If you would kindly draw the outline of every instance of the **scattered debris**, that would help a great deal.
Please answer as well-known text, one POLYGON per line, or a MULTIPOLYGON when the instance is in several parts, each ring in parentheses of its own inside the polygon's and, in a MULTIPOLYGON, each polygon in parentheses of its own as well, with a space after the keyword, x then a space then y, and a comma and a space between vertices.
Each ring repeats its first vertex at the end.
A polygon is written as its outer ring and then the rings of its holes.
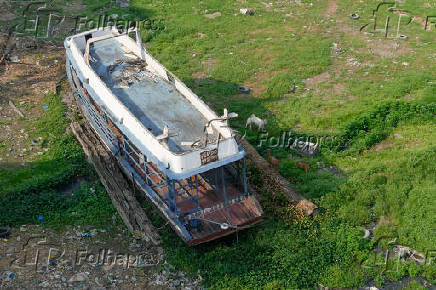
POLYGON ((9 59, 10 62, 15 63, 19 63, 20 61, 19 57, 15 55, 14 56, 10 56, 9 59))
POLYGON ((10 228, 8 227, 0 227, 0 238, 5 238, 9 236, 10 234, 10 228))
POLYGON ((393 249, 394 253, 396 253, 399 257, 402 262, 407 261, 413 261, 421 265, 424 264, 425 260, 425 255, 409 247, 398 245, 396 245, 393 249))
POLYGON ((115 1, 116 5, 117 6, 121 8, 129 8, 130 4, 130 0, 117 0, 115 1))
POLYGON ((361 64, 357 59, 353 58, 349 58, 347 61, 348 64, 352 66, 360 66, 361 64))
POLYGON ((350 14, 350 18, 353 20, 357 20, 361 17, 357 14, 355 13, 351 13, 353 14, 350 14))
POLYGON ((82 272, 78 273, 72 276, 68 281, 68 283, 83 282, 87 281, 88 279, 88 275, 85 273, 82 272))
POLYGON ((251 9, 247 8, 242 8, 238 11, 240 11, 240 14, 247 15, 254 15, 255 13, 255 11, 251 9))
POLYGON ((9 100, 9 104, 14 111, 21 117, 24 118, 24 114, 16 107, 12 100, 9 100))
POLYGON ((318 151, 319 147, 319 144, 317 143, 313 143, 308 141, 304 141, 296 139, 295 141, 289 148, 295 151, 300 155, 305 156, 311 156, 315 155, 318 151))
POLYGON ((338 43, 333 42, 331 46, 331 51, 337 53, 339 53, 343 50, 339 47, 338 43))
POLYGON ((364 234, 362 238, 365 239, 369 239, 371 235, 371 234, 370 230, 366 229, 364 229, 364 234))
POLYGON ((246 94, 249 94, 251 90, 251 89, 244 86, 240 86, 237 88, 238 92, 246 94))
POLYGON ((50 106, 49 105, 45 105, 42 107, 46 110, 50 108, 50 106))
POLYGON ((292 88, 291 87, 288 91, 288 93, 295 93, 299 86, 295 85, 293 85, 292 88))

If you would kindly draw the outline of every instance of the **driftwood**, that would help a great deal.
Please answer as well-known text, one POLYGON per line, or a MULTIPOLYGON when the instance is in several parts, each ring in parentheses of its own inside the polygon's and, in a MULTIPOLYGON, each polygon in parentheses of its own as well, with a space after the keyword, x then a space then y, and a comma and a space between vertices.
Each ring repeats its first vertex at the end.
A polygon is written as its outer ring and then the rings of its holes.
POLYGON ((118 162, 107 147, 101 142, 98 136, 87 122, 80 124, 77 122, 71 122, 71 128, 73 133, 80 143, 89 161, 93 163, 102 183, 105 187, 122 219, 130 231, 140 237, 157 245, 161 244, 161 238, 157 231, 150 221, 141 207, 135 196, 135 183, 123 174, 118 162))
POLYGON ((9 100, 9 104, 12 109, 21 117, 24 118, 24 114, 16 107, 12 100, 9 100))
POLYGON ((274 169, 270 165, 257 151, 249 142, 240 136, 238 136, 239 142, 244 148, 247 154, 246 159, 248 164, 252 164, 263 173, 262 178, 266 186, 265 187, 272 189, 276 191, 283 192, 285 196, 308 216, 312 215, 316 211, 318 207, 313 203, 305 198, 296 191, 289 182, 274 169))

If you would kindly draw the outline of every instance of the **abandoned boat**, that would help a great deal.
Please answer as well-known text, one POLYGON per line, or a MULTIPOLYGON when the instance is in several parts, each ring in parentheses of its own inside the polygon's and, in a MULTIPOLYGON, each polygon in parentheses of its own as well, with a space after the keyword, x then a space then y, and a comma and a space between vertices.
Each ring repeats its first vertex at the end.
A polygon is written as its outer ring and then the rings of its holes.
POLYGON ((227 121, 238 114, 225 112, 220 117, 183 83, 156 60, 142 47, 140 30, 135 28, 125 32, 112 28, 100 28, 65 38, 67 75, 84 114, 107 147, 111 150, 128 176, 133 176, 136 182, 162 213, 180 237, 190 245, 200 244, 229 234, 260 222, 263 218, 263 211, 255 196, 249 193, 246 176, 245 151, 237 143, 227 121))

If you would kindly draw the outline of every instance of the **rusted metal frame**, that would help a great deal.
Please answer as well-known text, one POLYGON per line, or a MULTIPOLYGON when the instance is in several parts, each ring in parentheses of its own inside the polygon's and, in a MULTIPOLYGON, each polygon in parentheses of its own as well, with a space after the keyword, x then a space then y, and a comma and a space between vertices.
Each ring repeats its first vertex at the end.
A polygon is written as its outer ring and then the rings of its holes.
POLYGON ((221 175, 221 179, 223 191, 223 195, 226 209, 229 216, 230 216, 230 211, 228 206, 228 202, 226 190, 226 186, 224 172, 224 166, 222 166, 221 168, 220 166, 221 175))
POLYGON ((242 159, 243 173, 243 182, 244 190, 244 194, 248 194, 247 175, 246 177, 246 163, 245 158, 242 159))

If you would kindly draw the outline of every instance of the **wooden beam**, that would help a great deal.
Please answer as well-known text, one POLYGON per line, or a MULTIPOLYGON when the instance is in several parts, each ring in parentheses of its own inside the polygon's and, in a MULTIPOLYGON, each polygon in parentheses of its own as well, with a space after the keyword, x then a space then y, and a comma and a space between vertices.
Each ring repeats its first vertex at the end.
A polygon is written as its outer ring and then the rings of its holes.
POLYGON ((72 131, 81 145, 89 161, 93 163, 102 183, 105 187, 113 203, 127 227, 132 233, 141 235, 145 240, 149 241, 158 246, 162 241, 159 234, 148 218, 144 210, 137 200, 134 194, 134 188, 135 184, 127 177, 123 174, 117 160, 103 143, 88 123, 84 123, 72 122, 71 127, 72 131))
POLYGON ((244 139, 237 135, 240 144, 245 150, 247 154, 246 156, 247 162, 254 165, 258 169, 262 172, 262 178, 265 184, 265 187, 285 194, 285 196, 299 208, 301 208, 304 213, 309 216, 316 212, 318 207, 313 203, 297 192, 293 187, 280 173, 270 166, 270 165, 257 151, 248 141, 244 139))

